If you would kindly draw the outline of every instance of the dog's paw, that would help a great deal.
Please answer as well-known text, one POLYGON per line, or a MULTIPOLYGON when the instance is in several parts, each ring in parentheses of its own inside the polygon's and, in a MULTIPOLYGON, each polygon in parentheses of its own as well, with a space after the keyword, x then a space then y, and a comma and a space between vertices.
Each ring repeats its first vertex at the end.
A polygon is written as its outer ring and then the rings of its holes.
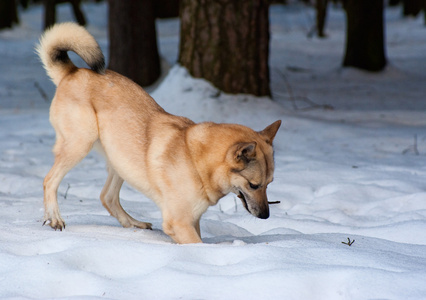
POLYGON ((142 229, 148 229, 152 230, 152 224, 150 223, 137 221, 132 224, 133 226, 134 227, 142 229))
POLYGON ((44 225, 48 225, 56 231, 57 230, 63 231, 61 230, 65 229, 65 222, 61 219, 58 220, 54 219, 55 220, 50 219, 46 219, 43 223, 43 227, 44 225))
POLYGON ((151 223, 143 222, 137 220, 132 217, 126 213, 123 214, 117 217, 117 219, 124 228, 131 228, 148 229, 152 229, 152 225, 151 223))

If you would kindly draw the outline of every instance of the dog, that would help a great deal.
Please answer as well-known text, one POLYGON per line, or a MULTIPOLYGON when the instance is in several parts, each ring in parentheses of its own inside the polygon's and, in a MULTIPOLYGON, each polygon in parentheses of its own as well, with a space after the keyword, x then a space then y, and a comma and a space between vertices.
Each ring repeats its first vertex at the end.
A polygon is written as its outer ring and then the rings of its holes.
POLYGON ((187 118, 169 114, 161 107, 138 85, 126 77, 105 68, 104 56, 94 37, 83 27, 73 23, 61 23, 43 33, 36 50, 48 75, 57 87, 50 109, 50 121, 56 133, 56 139, 53 151, 55 157, 53 166, 44 179, 44 223, 56 230, 65 229, 65 223, 61 217, 57 200, 57 189, 64 176, 94 148, 103 154, 107 163, 108 176, 100 196, 103 206, 125 227, 151 229, 152 224, 139 221, 127 214, 120 204, 119 193, 124 180, 154 201, 161 210, 163 221, 163 231, 177 243, 201 243, 199 219, 209 206, 214 205, 224 196, 231 192, 237 195, 248 212, 258 218, 265 219, 269 217, 269 209, 266 191, 268 184, 273 180, 274 166, 272 142, 281 124, 280 119, 259 132, 237 124, 195 123, 187 118), (77 68, 69 58, 67 51, 73 51, 83 59, 91 69, 77 68))

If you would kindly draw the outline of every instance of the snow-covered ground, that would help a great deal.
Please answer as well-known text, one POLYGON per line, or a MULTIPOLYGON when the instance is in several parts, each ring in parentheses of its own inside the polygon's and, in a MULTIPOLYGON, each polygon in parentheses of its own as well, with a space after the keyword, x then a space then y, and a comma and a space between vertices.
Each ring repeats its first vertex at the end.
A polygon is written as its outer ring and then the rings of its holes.
MULTIPOLYGON (((43 178, 53 163, 51 150, 55 137, 48 120, 48 109, 54 90, 32 48, 41 34, 41 7, 33 7, 21 13, 21 26, 0 33, 0 298, 155 299, 426 299, 426 32, 421 15, 416 19, 402 19, 399 8, 386 10, 387 52, 390 64, 384 73, 372 74, 340 67, 343 56, 345 19, 342 10, 330 7, 326 39, 306 38, 315 18, 312 9, 297 5, 271 7, 271 72, 274 101, 246 96, 218 95, 216 89, 204 81, 191 78, 185 70, 175 65, 178 41, 178 20, 158 21, 159 44, 162 56, 172 68, 159 87, 150 89, 155 99, 169 112, 187 116, 197 121, 208 120, 241 123, 258 130, 278 119, 284 120, 275 142, 276 177, 268 190, 270 200, 282 202, 271 206, 271 217, 266 220, 257 219, 247 213, 234 195, 229 195, 207 211, 201 222, 203 245, 175 245, 161 230, 161 214, 151 201, 126 185, 121 192, 123 206, 136 218, 153 223, 155 230, 124 229, 102 206, 98 198, 106 176, 103 159, 94 152, 65 177, 59 189, 59 204, 68 228, 61 233, 42 225, 43 178), (344 244, 349 239, 354 242, 351 246, 344 244)), ((107 53, 106 4, 85 4, 84 9, 89 22, 88 28, 107 53)), ((72 20, 69 7, 63 4, 59 10, 59 21, 72 20)))

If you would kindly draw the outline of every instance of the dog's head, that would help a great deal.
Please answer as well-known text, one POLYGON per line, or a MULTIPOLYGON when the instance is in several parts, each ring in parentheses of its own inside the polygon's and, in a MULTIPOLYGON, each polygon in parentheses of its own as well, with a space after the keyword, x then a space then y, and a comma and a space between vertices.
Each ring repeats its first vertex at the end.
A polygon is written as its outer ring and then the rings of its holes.
POLYGON ((262 130, 264 131, 257 132, 252 141, 240 142, 233 145, 228 152, 228 160, 231 165, 229 177, 232 192, 236 194, 241 200, 247 211, 258 218, 265 219, 269 218, 269 208, 266 190, 269 183, 273 181, 274 168, 273 151, 272 142, 281 124, 281 121, 277 121, 262 130))

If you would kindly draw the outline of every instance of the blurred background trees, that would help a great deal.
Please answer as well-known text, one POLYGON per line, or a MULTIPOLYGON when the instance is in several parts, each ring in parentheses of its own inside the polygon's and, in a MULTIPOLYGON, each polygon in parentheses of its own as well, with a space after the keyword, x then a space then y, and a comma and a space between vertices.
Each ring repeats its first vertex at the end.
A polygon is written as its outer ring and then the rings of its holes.
MULTIPOLYGON (((219 89, 228 93, 245 93, 261 96, 270 96, 269 77, 269 6, 272 2, 286 4, 287 0, 254 0, 248 1, 234 0, 108 0, 109 10, 109 68, 127 76, 142 86, 150 85, 160 78, 161 71, 160 56, 158 51, 155 21, 157 18, 178 17, 180 8, 181 27, 178 61, 195 77, 203 78, 210 81, 219 89)), ((382 0, 298 0, 306 5, 315 7, 316 19, 313 31, 321 38, 326 37, 326 17, 330 1, 344 8, 347 22, 345 53, 342 63, 342 67, 354 67, 369 71, 382 71, 387 63, 385 42, 384 9, 387 5, 402 5, 401 16, 417 16, 422 10, 426 11, 426 0, 386 0, 384 5, 382 0)), ((74 12, 75 20, 82 25, 86 24, 86 19, 81 6, 82 0, 0 0, 0 29, 11 27, 18 23, 18 6, 25 8, 28 4, 43 3, 44 27, 48 27, 56 21, 56 13, 55 6, 60 3, 68 2, 74 12)))
POLYGON ((46 29, 52 26, 56 23, 56 5, 62 3, 68 2, 71 4, 74 15, 76 20, 79 24, 83 26, 86 25, 86 19, 80 7, 81 1, 82 0, 43 0, 45 8, 44 13, 44 29, 46 29))
POLYGON ((19 22, 17 11, 17 8, 15 0, 1 0, 0 3, 0 29, 9 28, 13 26, 14 24, 18 24, 19 22))

